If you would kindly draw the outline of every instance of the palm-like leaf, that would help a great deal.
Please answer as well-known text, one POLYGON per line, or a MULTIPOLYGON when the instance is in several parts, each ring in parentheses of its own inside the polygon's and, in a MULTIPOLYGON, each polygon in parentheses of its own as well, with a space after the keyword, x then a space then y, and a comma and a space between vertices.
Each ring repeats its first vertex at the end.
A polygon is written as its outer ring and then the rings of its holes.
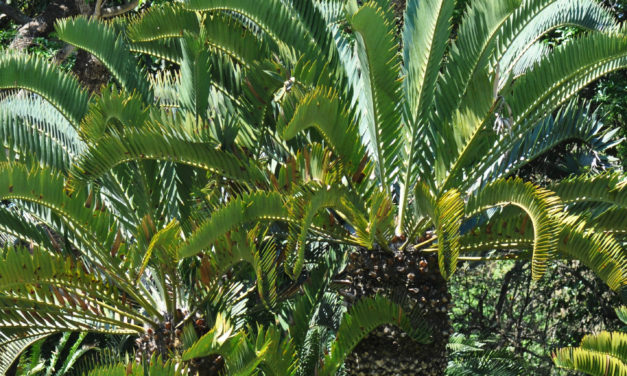
POLYGON ((576 348, 563 348, 556 351, 553 355, 553 360, 558 367, 580 371, 590 375, 606 375, 619 376, 627 373, 627 335, 619 332, 602 332, 596 335, 588 335, 583 338, 580 347, 576 348))
POLYGON ((364 87, 364 96, 367 108, 364 112, 366 122, 368 151, 372 154, 376 165, 375 170, 383 188, 387 190, 389 185, 394 179, 399 163, 401 120, 399 109, 401 86, 399 79, 400 59, 395 49, 395 32, 393 18, 390 9, 383 9, 375 1, 370 1, 361 8, 350 19, 351 24, 359 36, 357 40, 358 54, 364 87))
POLYGON ((77 79, 72 75, 62 71, 59 67, 48 64, 43 58, 35 56, 24 56, 13 54, 7 54, 0 59, 0 89, 26 89, 43 97, 62 113, 71 124, 77 127, 87 110, 89 96, 80 86, 77 79))
POLYGON ((85 50, 93 54, 106 66, 122 87, 128 92, 136 90, 149 104, 152 99, 152 94, 149 89, 148 84, 139 68, 136 60, 131 53, 123 36, 116 32, 112 26, 94 19, 90 20, 82 17, 71 19, 65 19, 56 23, 56 29, 60 39, 77 47, 85 50))

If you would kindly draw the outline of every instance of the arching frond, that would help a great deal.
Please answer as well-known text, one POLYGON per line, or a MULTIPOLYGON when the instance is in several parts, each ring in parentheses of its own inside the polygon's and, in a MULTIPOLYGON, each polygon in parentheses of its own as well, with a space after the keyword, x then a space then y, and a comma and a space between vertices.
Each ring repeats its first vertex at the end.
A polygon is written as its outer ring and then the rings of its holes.
POLYGON ((312 48, 315 48, 309 34, 301 23, 292 18, 290 7, 283 2, 278 0, 270 0, 262 2, 258 2, 249 0, 186 0, 185 7, 191 10, 204 11, 215 11, 232 12, 243 16, 252 21, 271 38, 277 43, 280 43, 301 52, 305 52, 312 48))
POLYGON ((239 231, 237 227, 252 221, 267 220, 269 221, 278 220, 288 221, 289 216, 285 207, 283 198, 277 193, 258 192, 253 194, 232 200, 221 208, 213 212, 212 216, 197 228, 178 252, 181 257, 189 257, 195 255, 203 250, 211 247, 213 242, 230 231, 239 231))
POLYGON ((188 32, 192 34, 198 34, 200 30, 199 16, 196 12, 185 9, 180 3, 166 3, 152 6, 138 16, 131 19, 127 25, 126 33, 130 41, 137 43, 148 42, 169 38, 179 38, 183 36, 184 32, 188 32))
POLYGON ((565 204, 588 201, 597 202, 603 202, 616 205, 627 209, 627 176, 621 173, 606 173, 594 176, 576 176, 568 179, 562 180, 548 187, 557 194, 565 204))
POLYGON ((202 25, 204 34, 203 35, 208 47, 211 52, 215 52, 229 57, 243 66, 250 68, 254 67, 254 63, 263 59, 269 55, 270 48, 265 40, 259 38, 249 30, 243 29, 241 24, 235 21, 230 17, 225 17, 221 15, 213 15, 205 19, 202 25))
MULTIPOLYGON (((589 268, 613 290, 620 291, 627 285, 627 259, 624 254, 624 248, 609 234, 601 232, 594 221, 589 222, 582 218, 574 216, 560 216, 561 229, 557 237, 557 257, 579 260, 589 268)), ((508 213, 495 214, 486 224, 474 229, 460 238, 462 252, 478 252, 490 250, 502 250, 506 249, 521 251, 516 257, 528 258, 532 255, 527 252, 534 248, 534 232, 533 223, 528 216, 509 211, 508 213)))
POLYGON ((79 138, 76 130, 61 113, 48 102, 41 98, 27 95, 22 96, 13 95, 0 100, 0 140, 14 152, 20 155, 20 161, 32 161, 41 165, 54 168, 64 172, 68 170, 71 163, 75 156, 81 152, 84 146, 83 141, 79 138))
POLYGON ((113 218, 105 210, 97 200, 83 192, 77 192, 72 198, 63 193, 64 181, 63 177, 47 169, 27 170, 24 166, 17 164, 5 164, 0 167, 0 181, 4 183, 0 188, 0 197, 5 200, 16 200, 34 205, 51 211, 56 214, 65 227, 70 231, 64 233, 81 250, 89 257, 100 262, 105 262, 109 267, 109 260, 106 254, 106 247, 112 243, 115 235, 111 233, 114 225, 113 218), (98 208, 96 211, 92 205, 98 208))
POLYGON ((559 367, 583 372, 590 375, 606 376, 621 376, 627 374, 627 334, 618 332, 602 332, 596 335, 587 335, 582 339, 581 346, 577 348, 570 347, 559 349, 552 355, 554 363, 559 367))
POLYGON ((85 330, 106 333, 134 333, 143 332, 142 324, 151 320, 136 313, 133 307, 121 305, 122 293, 108 281, 97 277, 98 272, 89 267, 36 248, 32 254, 23 250, 9 250, 0 263, 0 292, 0 310, 2 314, 0 321, 0 333, 6 330, 77 331, 85 330))
POLYGON ((334 152, 341 157, 348 171, 354 173, 365 156, 365 151, 361 144, 358 127, 350 115, 350 111, 343 106, 337 93, 329 89, 319 88, 314 91, 305 95, 296 107, 291 118, 285 119, 287 123, 281 131, 283 139, 288 140, 310 127, 314 127, 329 144, 334 152))
POLYGON ((511 106, 514 127, 523 122, 532 123, 539 120, 568 100, 587 84, 608 73, 627 66, 627 41, 624 36, 624 28, 619 31, 615 31, 611 33, 592 33, 576 39, 569 43, 558 46, 552 53, 543 59, 529 72, 512 84, 512 90, 505 97, 506 102, 511 106))
POLYGON ((554 29, 566 26, 577 27, 589 30, 604 31, 615 29, 617 25, 609 9, 592 0, 526 0, 512 15, 505 23, 499 32, 498 45, 494 60, 499 62, 501 86, 509 79, 510 72, 516 75, 515 69, 523 59, 528 58, 531 51, 535 46, 541 46, 537 42, 542 36, 554 29))
POLYGON ((23 89, 28 90, 41 96, 53 105, 76 128, 87 111, 89 96, 81 87, 77 79, 69 73, 62 71, 60 67, 48 64, 43 58, 37 55, 27 56, 13 54, 6 54, 0 58, 0 89, 23 89))
POLYGON ((0 373, 6 374, 15 360, 32 344, 50 335, 55 333, 55 331, 32 329, 18 330, 20 329, 7 331, 5 330, 0 330, 0 349, 3 355, 0 359, 0 373))
POLYGON ((16 208, 8 208, 2 207, 0 210, 0 230, 2 233, 3 237, 7 237, 17 239, 27 244, 46 248, 47 249, 54 249, 55 247, 49 235, 41 223, 34 222, 27 220, 26 213, 16 208))
POLYGON ((136 90, 144 99, 146 103, 151 103, 152 97, 148 83, 144 75, 140 70, 138 62, 131 53, 125 40, 112 26, 95 19, 87 19, 83 17, 78 17, 71 19, 64 19, 56 23, 56 30, 60 39, 77 47, 85 50, 97 57, 107 68, 123 88, 130 93, 136 90))
POLYGON ((559 197, 555 196, 552 192, 529 183, 525 183, 519 179, 510 179, 508 180, 498 180, 486 186, 469 198, 466 214, 471 216, 491 207, 510 205, 516 205, 528 214, 534 227, 534 242, 532 272, 533 278, 537 280, 544 274, 548 260, 556 256, 558 236, 561 229, 558 217, 562 207, 559 197))
MULTIPOLYGON (((88 182, 98 179, 108 172, 117 165, 131 161, 150 160, 170 161, 204 169, 234 179, 245 181, 261 181, 261 174, 257 167, 251 164, 247 164, 232 153, 219 150, 213 146, 205 143, 190 141, 173 134, 169 137, 163 137, 163 133, 157 130, 130 130, 122 136, 110 136, 104 137, 96 144, 89 147, 80 157, 70 172, 69 188, 74 189, 88 182)), ((164 128, 162 132, 169 132, 164 128)))
POLYGON ((469 171, 467 178, 458 173, 454 181, 463 187, 475 187, 491 180, 506 177, 561 143, 569 141, 580 141, 586 143, 595 150, 602 152, 615 145, 611 131, 606 130, 603 124, 596 114, 590 110, 589 106, 579 106, 576 102, 572 102, 553 115, 549 115, 539 122, 524 123, 511 129, 510 133, 502 136, 492 135, 493 139, 489 141, 492 145, 484 152, 482 148, 477 148, 481 156, 476 156, 459 165, 469 166, 469 171))
POLYGON ((627 287, 627 257, 623 248, 610 234, 606 234, 599 232, 593 227, 576 217, 566 217, 564 220, 564 225, 561 232, 558 247, 561 253, 571 258, 579 260, 585 265, 591 269, 613 290, 618 291, 627 287))
POLYGON ((324 360, 323 367, 319 370, 320 375, 331 376, 335 374, 346 358, 363 338, 368 335, 371 331, 384 324, 390 324, 395 325, 406 332, 413 339, 422 343, 427 343, 430 339, 425 326, 414 327, 401 307, 385 298, 378 295, 372 298, 364 298, 353 305, 343 317, 330 351, 324 360))
POLYGON ((122 133, 128 128, 143 128, 148 119, 148 108, 143 102, 139 94, 135 92, 130 94, 124 91, 119 91, 110 86, 102 89, 99 95, 92 100, 89 107, 89 111, 81 123, 80 133, 81 138, 90 144, 95 144, 107 135, 122 133))

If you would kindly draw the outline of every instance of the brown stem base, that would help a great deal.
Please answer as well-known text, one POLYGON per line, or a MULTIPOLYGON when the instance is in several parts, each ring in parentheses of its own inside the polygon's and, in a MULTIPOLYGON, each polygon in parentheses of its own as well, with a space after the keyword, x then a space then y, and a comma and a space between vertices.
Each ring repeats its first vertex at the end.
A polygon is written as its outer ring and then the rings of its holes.
POLYGON ((451 298, 448 292, 446 282, 440 275, 435 254, 417 251, 393 252, 363 250, 351 254, 351 261, 346 269, 347 277, 352 283, 343 291, 349 296, 361 297, 381 294, 400 304, 408 311, 414 310, 421 313, 421 319, 431 331, 432 342, 426 345, 415 342, 394 326, 382 326, 360 342, 346 362, 346 375, 431 375, 438 376, 444 374, 446 367, 446 347, 451 329, 448 313, 451 298))

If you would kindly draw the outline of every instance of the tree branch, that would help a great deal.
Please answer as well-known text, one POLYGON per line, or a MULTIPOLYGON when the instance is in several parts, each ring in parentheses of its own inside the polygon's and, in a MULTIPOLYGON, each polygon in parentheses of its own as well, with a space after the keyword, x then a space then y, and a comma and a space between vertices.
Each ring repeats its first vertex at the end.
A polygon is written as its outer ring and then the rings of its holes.
POLYGON ((15 21, 16 23, 21 24, 25 24, 31 21, 31 18, 27 16, 20 11, 7 4, 3 1, 0 1, 0 14, 4 14, 15 21))
POLYGON ((110 7, 102 9, 101 12, 101 17, 104 18, 108 18, 116 16, 127 12, 135 8, 139 4, 138 0, 133 0, 128 3, 123 5, 110 7))

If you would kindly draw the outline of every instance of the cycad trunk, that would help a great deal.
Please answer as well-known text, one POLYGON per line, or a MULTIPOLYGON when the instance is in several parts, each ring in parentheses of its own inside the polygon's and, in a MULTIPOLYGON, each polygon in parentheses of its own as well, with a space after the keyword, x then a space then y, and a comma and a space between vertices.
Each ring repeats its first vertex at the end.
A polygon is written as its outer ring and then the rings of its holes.
POLYGON ((414 342, 404 333, 394 326, 381 326, 360 342, 346 362, 347 375, 443 375, 447 364, 446 357, 447 353, 446 348, 451 328, 448 312, 451 297, 448 292, 446 283, 438 271, 436 254, 417 251, 393 252, 377 250, 362 250, 351 254, 351 260, 347 269, 347 277, 351 282, 345 293, 355 296, 356 300, 362 297, 377 294, 384 295, 401 304, 406 309, 418 308, 431 333, 433 341, 425 345, 414 342))

